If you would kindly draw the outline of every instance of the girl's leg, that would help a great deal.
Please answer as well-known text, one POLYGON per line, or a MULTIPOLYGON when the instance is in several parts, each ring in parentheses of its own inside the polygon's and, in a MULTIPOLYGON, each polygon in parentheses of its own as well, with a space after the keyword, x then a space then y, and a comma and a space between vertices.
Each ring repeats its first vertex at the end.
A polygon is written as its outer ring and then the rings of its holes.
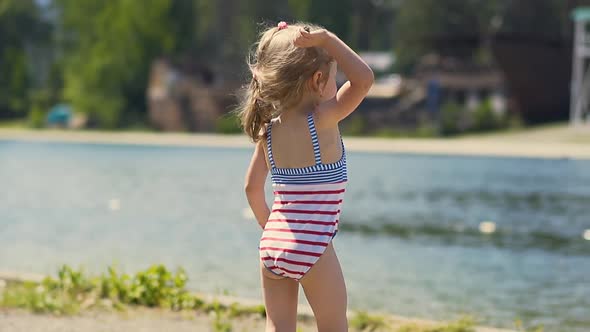
POLYGON ((266 332, 296 332, 297 311, 299 283, 292 279, 278 276, 267 270, 265 266, 260 262, 262 286, 263 290, 263 296, 266 309, 266 332))
POLYGON ((346 288, 340 264, 337 257, 331 242, 322 256, 306 274, 300 281, 307 299, 314 313, 316 320, 319 332, 343 332, 348 331, 348 324, 346 315, 347 307, 347 299, 346 288))

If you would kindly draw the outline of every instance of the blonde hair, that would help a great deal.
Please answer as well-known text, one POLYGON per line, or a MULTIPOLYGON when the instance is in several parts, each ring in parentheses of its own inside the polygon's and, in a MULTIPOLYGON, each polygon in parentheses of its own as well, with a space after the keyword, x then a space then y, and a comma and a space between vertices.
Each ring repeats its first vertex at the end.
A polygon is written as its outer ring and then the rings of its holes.
POLYGON ((318 26, 304 23, 289 24, 286 28, 272 27, 267 29, 261 33, 259 41, 254 44, 255 50, 249 56, 248 63, 252 76, 251 82, 242 88, 241 101, 237 111, 244 131, 254 142, 259 141, 264 134, 261 129, 283 110, 297 105, 308 91, 307 82, 317 70, 323 72, 322 77, 327 80, 329 71, 329 65, 334 59, 321 47, 300 48, 292 45, 300 28, 312 31, 323 28, 318 26))

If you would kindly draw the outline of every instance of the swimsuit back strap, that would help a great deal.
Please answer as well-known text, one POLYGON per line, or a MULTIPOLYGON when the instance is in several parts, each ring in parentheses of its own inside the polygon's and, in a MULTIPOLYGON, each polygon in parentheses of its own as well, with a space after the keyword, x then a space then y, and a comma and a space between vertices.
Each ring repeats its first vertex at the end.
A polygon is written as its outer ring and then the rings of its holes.
POLYGON ((268 123, 267 128, 267 146, 269 162, 271 166, 272 169, 276 168, 272 153, 271 133, 272 123, 272 121, 268 123))
POLYGON ((312 112, 311 114, 310 112, 307 117, 309 130, 311 135, 314 153, 315 163, 317 165, 321 164, 321 157, 319 143, 312 112))

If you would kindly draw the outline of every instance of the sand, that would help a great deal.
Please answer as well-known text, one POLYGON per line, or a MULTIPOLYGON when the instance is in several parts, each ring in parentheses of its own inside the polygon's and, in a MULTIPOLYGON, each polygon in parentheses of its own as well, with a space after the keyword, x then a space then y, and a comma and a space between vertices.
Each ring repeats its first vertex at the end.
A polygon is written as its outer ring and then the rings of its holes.
MULTIPOLYGON (((70 316, 58 316, 50 314, 36 314, 23 309, 9 308, 0 307, 0 332, 68 332, 72 331, 99 332, 133 331, 138 332, 175 331, 180 332, 187 331, 216 331, 213 327, 216 321, 230 324, 233 332, 264 331, 265 319, 257 315, 230 318, 226 316, 216 317, 214 313, 208 314, 201 312, 191 311, 175 312, 164 309, 128 306, 125 312, 95 308, 83 310, 79 314, 70 316)), ((386 322, 388 327, 375 331, 395 331, 398 327, 408 324, 415 324, 421 326, 435 326, 442 323, 437 321, 386 314, 376 314, 386 322)), ((215 301, 228 307, 236 302, 242 306, 251 306, 263 304, 261 299, 249 299, 218 295, 194 293, 208 303, 215 301)), ((309 306, 304 304, 298 304, 298 332, 305 332, 317 331, 313 316, 313 312, 309 306)), ((12 271, 0 271, 0 281, 4 281, 0 287, 0 294, 6 282, 15 282, 31 281, 38 282, 45 277, 42 275, 12 271)), ((475 326, 475 332, 515 332, 510 330, 479 326, 475 326)), ((355 317, 356 313, 350 310, 347 314, 349 319, 355 317)))
MULTIPOLYGON (((572 127, 562 125, 512 132, 466 136, 444 139, 440 138, 428 139, 344 137, 347 151, 439 155, 482 156, 568 159, 579 159, 590 160, 590 126, 572 127)), ((176 133, 82 131, 44 130, 14 129, 0 129, 0 140, 44 142, 58 142, 108 144, 124 144, 170 146, 200 146, 204 147, 253 148, 253 144, 243 135, 194 134, 176 133)))

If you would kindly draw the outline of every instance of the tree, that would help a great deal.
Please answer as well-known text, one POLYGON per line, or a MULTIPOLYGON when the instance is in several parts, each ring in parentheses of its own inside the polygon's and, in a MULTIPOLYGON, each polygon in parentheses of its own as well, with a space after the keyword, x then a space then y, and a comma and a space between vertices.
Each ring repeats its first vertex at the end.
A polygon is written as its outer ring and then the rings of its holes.
POLYGON ((501 24, 499 24, 497 33, 508 35, 512 35, 518 37, 525 37, 533 41, 545 40, 554 41, 564 40, 571 25, 570 14, 567 9, 567 3, 563 0, 538 0, 534 2, 520 0, 508 2, 499 15, 501 24))
POLYGON ((145 93, 147 85, 150 64, 157 57, 174 53, 187 45, 194 35, 194 9, 193 2, 179 0, 107 1, 54 0, 60 18, 58 39, 64 54, 64 96, 73 106, 75 110, 86 113, 98 121, 100 127, 113 128, 124 124, 126 117, 132 118, 145 113, 145 93))
POLYGON ((413 66, 420 57, 428 53, 434 52, 446 56, 451 56, 466 60, 473 59, 486 35, 490 32, 493 26, 493 19, 504 6, 504 1, 474 0, 412 0, 403 2, 399 9, 396 24, 396 52, 399 66, 406 71, 413 66))
POLYGON ((34 55, 28 53, 26 49, 31 49, 36 44, 46 42, 49 37, 48 26, 42 19, 35 1, 31 0, 1 0, 0 5, 0 117, 11 117, 23 116, 28 109, 29 103, 29 91, 32 87, 33 75, 29 63, 30 58, 34 55))
POLYGON ((472 60, 478 53, 483 43, 493 35, 498 34, 525 37, 531 40, 561 40, 565 38, 570 25, 569 14, 566 9, 567 3, 562 0, 540 0, 536 1, 520 0, 447 0, 443 1, 431 0, 412 0, 403 2, 400 6, 396 24, 396 47, 399 65, 406 70, 412 67, 421 56, 431 52, 437 53, 444 56, 451 56, 465 60, 472 60))

